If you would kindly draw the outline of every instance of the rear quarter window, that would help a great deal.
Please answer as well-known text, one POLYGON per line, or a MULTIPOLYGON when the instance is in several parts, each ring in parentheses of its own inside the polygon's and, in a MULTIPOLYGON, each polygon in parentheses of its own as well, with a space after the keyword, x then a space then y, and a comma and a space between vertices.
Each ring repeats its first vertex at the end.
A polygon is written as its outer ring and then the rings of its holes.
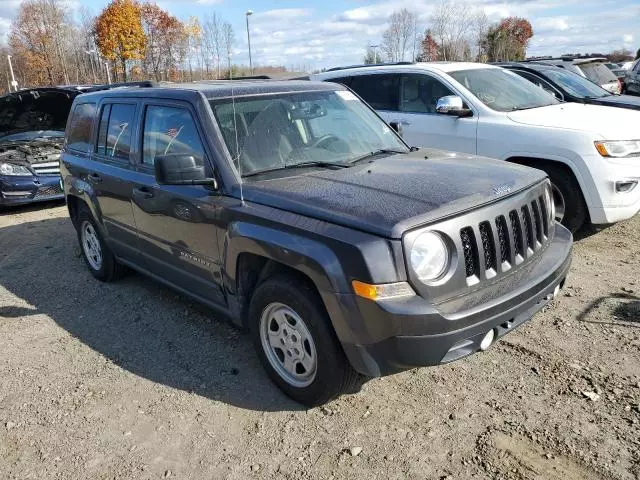
POLYGON ((67 133, 67 148, 78 151, 87 152, 91 151, 91 141, 93 130, 93 122, 96 112, 96 103, 79 103, 74 107, 67 133))

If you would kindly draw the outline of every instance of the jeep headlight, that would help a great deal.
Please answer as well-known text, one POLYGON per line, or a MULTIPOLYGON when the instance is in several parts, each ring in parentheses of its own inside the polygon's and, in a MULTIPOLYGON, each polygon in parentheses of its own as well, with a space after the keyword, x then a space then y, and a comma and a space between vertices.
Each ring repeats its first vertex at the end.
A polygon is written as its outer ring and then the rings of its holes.
POLYGON ((640 156, 640 140, 627 140, 621 141, 600 141, 594 142, 597 150, 604 157, 613 157, 618 158, 634 156, 640 156))
POLYGON ((9 163, 0 163, 0 174, 8 176, 31 176, 32 174, 30 170, 23 166, 13 164, 9 163))
POLYGON ((442 236, 434 232, 426 231, 417 236, 411 247, 410 254, 410 263, 411 267, 420 280, 424 282, 434 281, 442 277, 448 269, 450 260, 449 250, 442 236))

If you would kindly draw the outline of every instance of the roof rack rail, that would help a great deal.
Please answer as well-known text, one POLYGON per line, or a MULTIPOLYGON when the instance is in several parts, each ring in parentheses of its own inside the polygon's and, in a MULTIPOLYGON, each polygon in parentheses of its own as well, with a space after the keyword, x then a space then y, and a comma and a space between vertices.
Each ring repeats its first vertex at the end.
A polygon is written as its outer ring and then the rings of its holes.
POLYGON ((378 63, 374 64, 360 64, 352 65, 341 67, 334 67, 326 70, 327 72, 344 70, 356 68, 373 67, 383 66, 404 65, 412 65, 416 62, 408 61, 401 61, 399 62, 378 63))
POLYGON ((121 82, 108 84, 92 85, 85 89, 83 89, 83 93, 93 92, 98 91, 119 88, 135 87, 142 88, 152 88, 161 85, 157 82, 153 81, 134 81, 132 82, 121 82))

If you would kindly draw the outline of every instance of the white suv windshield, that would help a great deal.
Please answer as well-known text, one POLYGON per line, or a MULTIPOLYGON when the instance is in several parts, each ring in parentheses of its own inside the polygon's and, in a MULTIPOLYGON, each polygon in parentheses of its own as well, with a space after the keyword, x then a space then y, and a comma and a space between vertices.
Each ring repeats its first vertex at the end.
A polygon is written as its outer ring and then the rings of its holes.
POLYGON ((319 166, 328 165, 345 166, 361 157, 383 150, 405 153, 408 149, 389 127, 353 94, 348 91, 313 91, 309 92, 254 96, 233 99, 227 98, 210 102, 226 143, 242 176, 295 167, 304 164, 319 166))
POLYGON ((527 80, 512 72, 497 68, 454 71, 450 73, 453 78, 468 89, 483 103, 491 109, 502 112, 542 107, 559 103, 552 95, 534 85, 527 80))
POLYGON ((579 98, 598 98, 611 95, 611 93, 605 90, 591 81, 581 76, 568 71, 557 68, 550 68, 543 71, 546 76, 553 81, 561 86, 565 90, 572 95, 579 98))

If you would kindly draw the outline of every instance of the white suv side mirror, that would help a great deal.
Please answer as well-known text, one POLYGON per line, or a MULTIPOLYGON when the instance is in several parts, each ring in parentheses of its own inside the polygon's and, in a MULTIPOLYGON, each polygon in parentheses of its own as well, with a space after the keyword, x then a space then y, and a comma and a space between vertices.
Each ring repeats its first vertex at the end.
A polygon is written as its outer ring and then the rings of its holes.
POLYGON ((436 112, 441 114, 450 115, 461 117, 465 117, 472 116, 472 112, 470 109, 464 108, 462 98, 456 95, 450 95, 439 98, 436 105, 436 112))

